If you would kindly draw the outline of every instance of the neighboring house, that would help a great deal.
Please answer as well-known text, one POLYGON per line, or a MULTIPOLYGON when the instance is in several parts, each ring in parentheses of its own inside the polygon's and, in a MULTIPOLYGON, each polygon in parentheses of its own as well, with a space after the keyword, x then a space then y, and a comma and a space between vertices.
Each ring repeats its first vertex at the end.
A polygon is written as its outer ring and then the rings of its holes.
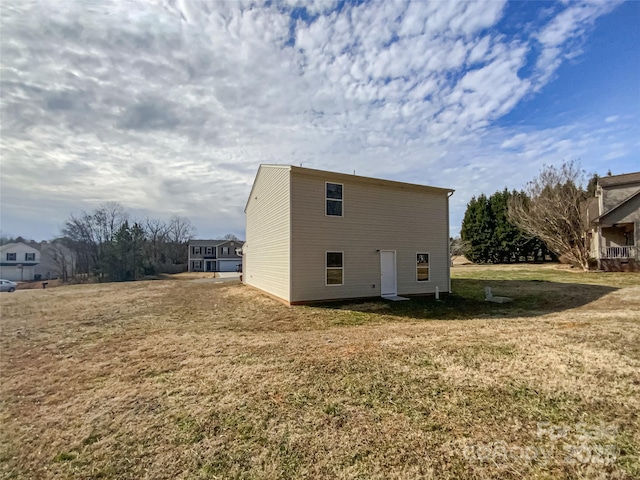
POLYGON ((0 246, 0 278, 15 281, 29 281, 34 280, 35 270, 36 265, 40 262, 41 255, 39 250, 31 246, 21 242, 11 243, 0 246))
POLYGON ((35 266, 35 278, 45 280, 59 278, 65 281, 73 277, 75 268, 76 258, 75 253, 66 247, 59 241, 48 242, 44 241, 40 243, 33 243, 30 245, 40 250, 41 256, 40 263, 35 266))
POLYGON ((246 207, 246 242, 243 249, 243 279, 245 283, 292 304, 319 301, 380 296, 417 295, 450 292, 449 231, 449 198, 454 190, 283 165, 260 165, 246 207))
POLYGON ((242 258, 238 251, 241 249, 244 242, 237 240, 190 240, 189 245, 188 272, 236 272, 241 270, 242 258))
POLYGON ((640 172, 604 177, 598 179, 595 198, 590 199, 587 204, 587 213, 590 228, 586 235, 589 240, 591 256, 598 261, 598 268, 608 271, 640 271, 640 259, 638 246, 640 241, 640 172))

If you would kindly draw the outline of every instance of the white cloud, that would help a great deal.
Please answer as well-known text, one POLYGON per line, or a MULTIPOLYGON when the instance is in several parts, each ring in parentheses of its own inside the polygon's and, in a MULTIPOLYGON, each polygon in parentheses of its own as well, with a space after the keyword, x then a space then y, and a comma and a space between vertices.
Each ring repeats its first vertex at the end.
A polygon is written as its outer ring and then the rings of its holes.
POLYGON ((44 216, 59 223, 72 211, 89 209, 106 200, 117 200, 136 211, 162 217, 177 213, 198 220, 201 233, 243 232, 243 206, 258 163, 291 163, 458 188, 453 223, 459 222, 461 204, 480 189, 495 190, 511 174, 515 183, 534 175, 542 162, 587 152, 592 138, 577 138, 585 126, 542 131, 496 128, 494 122, 513 109, 519 101, 543 87, 596 18, 613 8, 610 4, 569 4, 530 35, 508 36, 495 29, 505 12, 504 1, 447 2, 367 2, 355 5, 324 1, 305 3, 295 1, 269 2, 140 2, 87 4, 82 2, 2 4, 2 78, 3 220, 21 216, 37 223, 44 216), (535 41, 544 46, 532 75, 521 75, 535 41))
POLYGON ((581 52, 580 46, 588 29, 592 27, 597 18, 611 11, 622 1, 620 0, 610 1, 585 1, 568 3, 566 8, 553 18, 547 24, 535 37, 542 46, 542 52, 536 65, 538 72, 538 82, 536 88, 539 89, 547 83, 564 59, 572 58, 581 52))

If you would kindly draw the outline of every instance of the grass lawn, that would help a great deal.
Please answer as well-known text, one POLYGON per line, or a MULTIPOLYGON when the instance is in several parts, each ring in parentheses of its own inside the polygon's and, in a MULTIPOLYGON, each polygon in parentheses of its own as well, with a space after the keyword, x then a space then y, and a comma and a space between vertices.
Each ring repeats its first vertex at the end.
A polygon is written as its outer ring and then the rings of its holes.
POLYGON ((375 301, 289 308, 243 285, 166 280, 120 284, 83 285, 1 294, 0 349, 0 478, 112 478, 116 479, 281 478, 438 478, 541 478, 640 478, 640 274, 579 273, 547 266, 454 267, 453 295, 436 302, 432 297, 394 303, 375 301), (503 305, 484 303, 484 285, 492 286, 494 294, 513 297, 515 302, 503 305))

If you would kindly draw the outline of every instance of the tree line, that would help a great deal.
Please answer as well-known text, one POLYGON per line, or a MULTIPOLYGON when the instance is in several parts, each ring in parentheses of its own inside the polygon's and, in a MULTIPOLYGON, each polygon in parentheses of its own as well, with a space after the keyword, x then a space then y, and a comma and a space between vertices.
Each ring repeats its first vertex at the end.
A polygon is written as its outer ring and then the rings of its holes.
POLYGON ((467 207, 462 224, 461 237, 465 246, 464 254, 471 261, 477 263, 508 263, 534 261, 557 260, 557 258, 540 238, 534 235, 530 235, 517 226, 510 218, 508 214, 508 205, 513 197, 520 194, 516 191, 510 192, 506 189, 496 192, 488 197, 484 194, 472 198, 467 207))
POLYGON ((472 261, 480 263, 505 263, 535 260, 540 261, 548 258, 553 260, 562 259, 585 270, 590 267, 589 248, 586 234, 588 227, 585 209, 586 201, 594 195, 598 176, 593 174, 586 183, 585 173, 574 160, 558 166, 544 166, 540 173, 520 191, 499 191, 488 197, 484 194, 472 198, 466 208, 461 231, 461 238, 457 246, 472 261))
POLYGON ((79 215, 70 215, 61 228, 62 243, 75 254, 75 273, 105 281, 125 281, 138 279, 145 275, 151 275, 164 272, 173 273, 179 270, 176 266, 187 264, 188 258, 188 242, 196 235, 196 230, 186 217, 174 216, 167 221, 148 218, 141 220, 132 220, 122 205, 116 202, 106 202, 91 212, 84 212, 79 215))

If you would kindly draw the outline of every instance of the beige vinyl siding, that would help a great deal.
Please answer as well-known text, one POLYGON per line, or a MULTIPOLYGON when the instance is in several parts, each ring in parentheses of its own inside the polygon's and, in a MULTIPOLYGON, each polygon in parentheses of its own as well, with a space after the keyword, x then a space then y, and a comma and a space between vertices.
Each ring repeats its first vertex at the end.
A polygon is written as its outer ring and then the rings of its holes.
POLYGON ((290 206, 289 167, 269 166, 261 166, 258 173, 246 208, 247 224, 243 266, 243 281, 248 284, 286 300, 290 298, 289 284, 290 276, 290 206))
MULTIPOLYGON (((602 219, 601 224, 603 228, 604 228, 618 224, 634 223, 634 246, 640 246, 640 197, 635 197, 602 219)), ((616 241, 610 237, 611 233, 608 233, 607 238, 603 240, 603 247, 608 246, 624 246, 625 244, 623 237, 616 241)), ((596 256, 598 250, 595 250, 596 256)), ((602 235, 605 235, 604 230, 602 235)))
POLYGON ((603 202, 601 214, 605 213, 611 210, 635 193, 640 189, 639 184, 633 184, 629 185, 611 186, 603 188, 603 202))
POLYGON ((601 221, 602 226, 608 226, 621 223, 631 223, 640 221, 640 197, 636 196, 604 217, 601 221))
POLYGON ((380 250, 396 250, 398 294, 418 294, 435 292, 436 286, 444 293, 449 290, 448 219, 448 200, 446 191, 410 186, 394 186, 358 181, 356 176, 351 182, 346 175, 334 176, 327 171, 326 176, 310 175, 296 171, 294 166, 291 175, 291 213, 292 243, 291 298, 291 302, 375 296, 380 295, 380 250), (325 286, 325 255, 327 251, 344 251, 344 286, 325 286), (343 183, 343 217, 325 216, 325 182, 343 183), (416 253, 430 252, 430 282, 417 282, 416 277, 416 253))

